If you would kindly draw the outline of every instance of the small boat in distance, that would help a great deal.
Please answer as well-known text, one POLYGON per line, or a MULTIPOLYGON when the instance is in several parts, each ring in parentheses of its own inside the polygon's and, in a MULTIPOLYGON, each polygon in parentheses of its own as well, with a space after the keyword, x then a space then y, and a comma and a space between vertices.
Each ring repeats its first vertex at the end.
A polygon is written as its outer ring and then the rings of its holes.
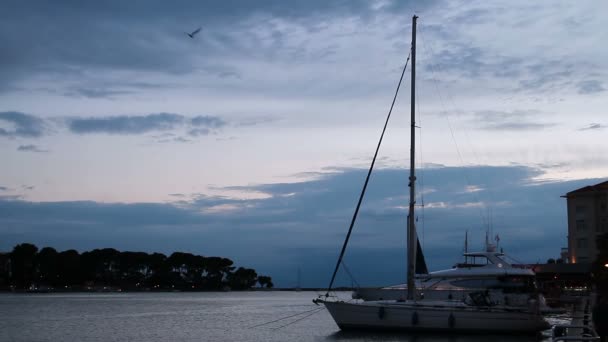
MULTIPOLYGON (((387 300, 380 300, 345 302, 329 295, 338 269, 341 263, 367 183, 366 181, 341 252, 326 294, 312 301, 325 306, 340 329, 358 329, 430 331, 508 333, 527 333, 532 334, 549 328, 549 324, 540 313, 538 297, 528 298, 525 306, 516 306, 492 303, 485 292, 469 292, 465 299, 447 299, 433 300, 416 296, 415 276, 416 270, 417 238, 415 222, 415 123, 415 87, 416 31, 417 16, 412 17, 411 69, 411 137, 410 160, 410 193, 408 217, 407 261, 407 287, 406 298, 387 300)), ((485 257, 495 258, 497 255, 489 255, 485 257)), ((375 156, 370 172, 375 161, 375 156)))

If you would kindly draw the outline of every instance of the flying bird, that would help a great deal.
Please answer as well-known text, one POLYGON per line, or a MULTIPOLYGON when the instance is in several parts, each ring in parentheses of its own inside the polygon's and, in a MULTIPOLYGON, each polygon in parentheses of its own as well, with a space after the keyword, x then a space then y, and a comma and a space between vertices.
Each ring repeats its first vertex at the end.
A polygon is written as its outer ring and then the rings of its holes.
POLYGON ((199 28, 192 32, 191 33, 185 32, 190 38, 194 38, 195 35, 200 32, 202 28, 200 26, 199 28))

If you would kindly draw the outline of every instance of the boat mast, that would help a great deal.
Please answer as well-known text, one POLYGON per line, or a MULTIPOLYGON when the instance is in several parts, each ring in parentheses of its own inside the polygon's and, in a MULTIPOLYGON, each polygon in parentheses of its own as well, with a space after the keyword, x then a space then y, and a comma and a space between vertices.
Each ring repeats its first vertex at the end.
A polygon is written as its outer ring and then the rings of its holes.
POLYGON ((408 256, 407 279, 407 300, 413 300, 415 291, 415 281, 414 283, 415 273, 417 238, 414 210, 415 204, 415 182, 416 178, 415 173, 415 90, 415 72, 416 50, 416 22, 418 17, 415 14, 412 18, 412 23, 411 70, 411 138, 410 161, 410 175, 409 179, 410 195, 408 221, 408 236, 407 240, 408 256))

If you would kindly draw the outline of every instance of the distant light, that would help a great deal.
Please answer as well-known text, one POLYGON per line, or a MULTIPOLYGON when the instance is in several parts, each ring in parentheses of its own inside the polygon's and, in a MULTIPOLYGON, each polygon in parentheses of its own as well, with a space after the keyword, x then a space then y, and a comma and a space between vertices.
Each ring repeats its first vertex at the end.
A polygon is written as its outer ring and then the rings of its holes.
POLYGON ((502 269, 503 265, 502 263, 498 263, 497 265, 500 269, 501 267, 502 269))
POLYGON ((607 262, 604 266, 604 267, 608 268, 608 264, 607 262))

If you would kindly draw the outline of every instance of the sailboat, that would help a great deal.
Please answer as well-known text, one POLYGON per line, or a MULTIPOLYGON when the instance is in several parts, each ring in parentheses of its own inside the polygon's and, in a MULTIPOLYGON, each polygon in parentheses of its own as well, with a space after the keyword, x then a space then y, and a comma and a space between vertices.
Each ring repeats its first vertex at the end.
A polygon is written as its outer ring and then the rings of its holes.
POLYGON ((407 262, 407 299, 346 302, 329 296, 334 279, 342 259, 369 177, 366 181, 337 264, 326 294, 312 300, 316 304, 321 304, 325 306, 340 329, 369 329, 392 330, 470 332, 509 333, 535 333, 549 328, 549 324, 540 313, 538 300, 531 297, 526 307, 493 304, 483 292, 469 294, 465 300, 443 300, 419 299, 415 292, 416 261, 418 242, 415 223, 415 104, 416 25, 418 17, 414 15, 412 19, 411 68, 411 137, 410 160, 410 193, 408 217, 407 262))

